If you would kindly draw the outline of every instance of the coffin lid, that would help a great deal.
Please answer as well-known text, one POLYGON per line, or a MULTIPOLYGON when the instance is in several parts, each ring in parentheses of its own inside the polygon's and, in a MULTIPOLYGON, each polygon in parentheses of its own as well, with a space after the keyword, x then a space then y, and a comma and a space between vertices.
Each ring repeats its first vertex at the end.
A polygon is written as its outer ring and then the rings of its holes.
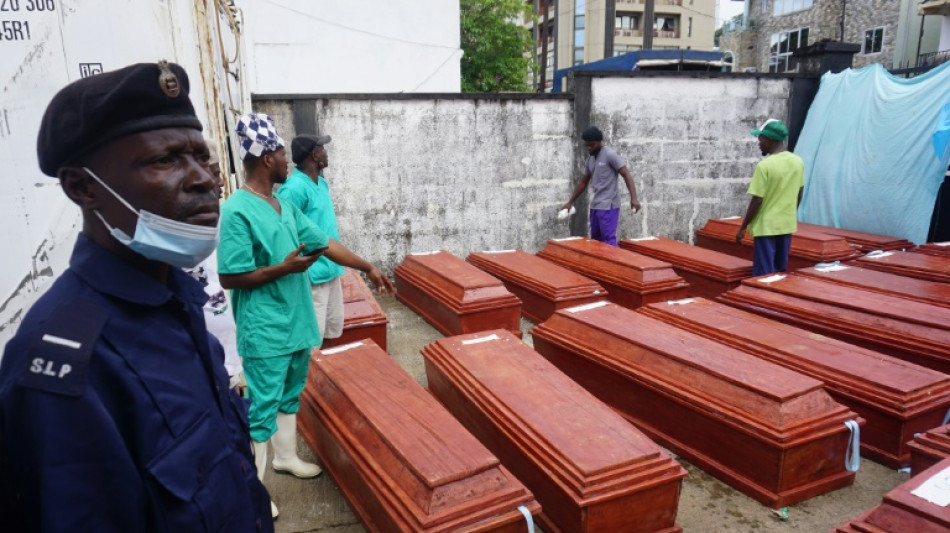
POLYGON ((534 500, 529 491, 500 466, 499 460, 473 436, 375 343, 357 343, 314 352, 306 397, 313 399, 348 431, 343 437, 349 440, 349 447, 360 454, 359 461, 368 464, 377 483, 391 490, 395 497, 410 503, 409 510, 423 523, 448 519, 438 513, 456 515, 467 507, 472 511, 506 499, 523 503, 534 500))
POLYGON ((468 256, 467 261, 479 268, 497 277, 552 300, 574 297, 587 297, 599 290, 599 294, 606 295, 606 291, 596 281, 546 260, 518 249, 503 253, 483 252, 473 253, 468 256))
POLYGON ((783 365, 825 382, 831 387, 862 398, 866 401, 906 414, 910 410, 931 409, 934 405, 950 403, 950 376, 874 351, 866 349, 729 306, 701 298, 691 298, 683 301, 649 304, 639 310, 644 314, 709 337, 783 365))
POLYGON ((652 441, 622 417, 505 329, 439 339, 422 350, 426 359, 438 367, 469 400, 521 449, 535 457, 542 457, 563 486, 582 497, 590 497, 607 490, 633 491, 642 489, 637 483, 656 481, 657 469, 676 468, 665 476, 685 477, 676 463, 652 441))
MULTIPOLYGON (((918 487, 945 469, 950 468, 950 459, 945 459, 903 483, 885 495, 882 504, 875 508, 863 518, 863 522, 879 527, 888 532, 892 531, 896 532, 895 516, 889 511, 888 507, 895 508, 910 515, 925 518, 927 522, 933 524, 934 529, 924 528, 917 531, 942 531, 950 528, 950 507, 944 507, 930 502, 912 493, 918 487)), ((903 524, 908 527, 913 524, 903 524)), ((923 524, 916 524, 918 528, 923 524)))
POLYGON ((844 309, 850 309, 939 329, 950 330, 950 309, 912 300, 838 284, 821 279, 791 273, 786 275, 764 276, 743 280, 741 284, 753 287, 760 288, 817 302, 831 304, 844 309))
POLYGON ((621 287, 635 290, 667 288, 685 284, 684 280, 675 273, 670 264, 633 252, 625 250, 591 239, 580 238, 568 240, 549 240, 544 248, 536 254, 542 258, 552 261, 572 270, 589 276, 599 281, 603 280, 621 287))
POLYGON ((533 330, 532 335, 592 356, 614 367, 632 379, 646 380, 664 391, 686 399, 698 409, 711 411, 728 423, 781 440, 790 439, 803 431, 803 427, 826 424, 831 416, 835 425, 842 423, 839 419, 846 410, 830 398, 819 381, 775 364, 612 303, 597 306, 591 305, 557 311, 550 319, 533 330))
POLYGON ((941 454, 945 456, 950 456, 950 425, 943 425, 915 435, 913 443, 941 454))
MULTIPOLYGON (((860 256, 860 252, 853 250, 844 238, 806 229, 798 229, 792 236, 790 248, 790 255, 804 259, 819 262, 851 259, 860 256)), ((735 218, 709 219, 703 228, 697 230, 697 234, 716 239, 733 242, 742 221, 740 217, 735 218)), ((752 246, 753 238, 746 232, 742 240, 743 245, 752 246)))
POLYGON ((919 246, 911 251, 932 255, 950 257, 950 240, 945 242, 926 243, 919 246))
POLYGON ((805 229, 811 231, 815 231, 845 238, 848 243, 861 249, 868 251, 878 249, 883 250, 904 249, 914 247, 913 243, 905 239, 897 237, 864 232, 801 222, 797 223, 799 229, 805 229))
POLYGON ((950 281, 950 257, 911 252, 892 251, 879 255, 870 254, 858 258, 857 262, 860 266, 907 275, 914 275, 937 281, 945 282, 950 281))
POLYGON ((425 254, 407 255, 401 264, 396 267, 396 273, 419 286, 435 298, 464 313, 480 307, 498 307, 508 305, 520 305, 520 300, 506 289, 501 281, 494 277, 446 251, 425 254))
POLYGON ((924 302, 945 307, 950 307, 950 285, 944 283, 905 276, 894 273, 864 268, 852 263, 847 265, 837 265, 831 270, 812 267, 797 269, 795 273, 857 288, 924 302))
POLYGON ((344 318, 345 326, 356 326, 365 323, 386 323, 388 320, 369 288, 363 280, 359 273, 351 269, 347 269, 341 280, 342 293, 344 304, 344 318))
POLYGON ((671 263, 675 268, 679 268, 702 276, 722 281, 735 281, 752 275, 752 262, 723 253, 680 242, 662 237, 653 237, 648 239, 623 240, 619 242, 621 248, 642 254, 663 261, 671 263))

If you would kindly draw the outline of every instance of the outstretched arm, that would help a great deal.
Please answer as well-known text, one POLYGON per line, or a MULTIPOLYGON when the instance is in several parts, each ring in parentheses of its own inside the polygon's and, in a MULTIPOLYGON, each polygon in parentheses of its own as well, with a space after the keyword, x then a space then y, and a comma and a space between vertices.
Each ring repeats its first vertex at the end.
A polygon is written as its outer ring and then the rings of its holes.
POLYGON ((365 273, 369 279, 374 285, 377 292, 392 295, 395 290, 393 284, 387 276, 375 266, 357 255, 335 240, 331 239, 325 255, 336 263, 353 268, 365 273))
POLYGON ((585 173, 581 178, 577 185, 568 202, 562 206, 562 209, 569 210, 578 197, 581 195, 588 185, 590 179, 590 175, 585 173))

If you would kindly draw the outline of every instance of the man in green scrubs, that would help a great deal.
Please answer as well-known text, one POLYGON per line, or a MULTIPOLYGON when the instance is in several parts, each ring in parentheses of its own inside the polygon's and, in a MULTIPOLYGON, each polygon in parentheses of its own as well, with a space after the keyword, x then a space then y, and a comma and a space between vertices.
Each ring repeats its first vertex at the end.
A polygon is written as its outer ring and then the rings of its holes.
MULTIPOLYGON (((239 119, 236 132, 241 143, 238 151, 246 172, 246 182, 221 207, 220 242, 218 249, 219 275, 222 286, 231 290, 237 331, 238 350, 243 359, 245 376, 251 401, 248 416, 258 473, 262 478, 267 460, 267 441, 274 447, 273 469, 303 478, 315 477, 322 471, 318 466, 301 460, 296 453, 296 414, 299 409, 299 397, 305 385, 311 349, 322 343, 312 303, 307 270, 323 252, 337 263, 362 270, 366 269, 367 263, 330 238, 292 204, 273 196, 273 187, 288 178, 288 158, 282 141, 270 116, 252 113, 239 119)), ((272 504, 273 515, 278 513, 272 504)))

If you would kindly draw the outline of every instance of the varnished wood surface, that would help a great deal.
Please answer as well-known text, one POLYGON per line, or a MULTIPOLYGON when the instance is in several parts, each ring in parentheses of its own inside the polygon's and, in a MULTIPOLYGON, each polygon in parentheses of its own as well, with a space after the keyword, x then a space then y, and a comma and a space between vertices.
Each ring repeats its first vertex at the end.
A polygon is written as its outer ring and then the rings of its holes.
POLYGON ((950 404, 950 376, 924 367, 719 303, 698 298, 674 302, 651 304, 639 310, 645 314, 744 351, 822 381, 834 399, 852 409, 868 421, 861 434, 862 454, 897 469, 910 464, 910 451, 906 444, 915 434, 940 424, 950 404))
POLYGON ((837 265, 831 270, 812 267, 796 270, 795 273, 865 290, 923 302, 944 307, 950 307, 950 284, 920 279, 858 266, 855 262, 847 265, 837 265))
POLYGON ((441 251, 436 253, 408 255, 394 271, 397 299, 420 315, 445 335, 454 335, 500 328, 507 329, 520 336, 521 301, 508 290, 500 280, 447 252, 441 251))
POLYGON ((344 306, 343 312, 344 318, 343 330, 340 337, 333 339, 326 339, 323 346, 327 348, 350 343, 368 337, 385 350, 387 341, 386 330, 388 320, 373 293, 357 271, 347 268, 341 279, 341 288, 343 296, 344 306))
POLYGON ((855 413, 830 399, 821 382, 714 341, 613 304, 592 308, 559 311, 532 331, 536 349, 568 375, 625 416, 655 440, 682 455, 749 496, 771 506, 783 506, 853 483, 854 474, 845 471, 844 460, 847 442, 846 420, 859 419, 855 413))
POLYGON ((463 424, 503 460, 504 464, 530 487, 542 505, 541 522, 549 532, 577 532, 624 531, 630 533, 676 532, 675 518, 681 481, 687 473, 651 440, 517 338, 502 329, 490 332, 440 339, 424 348, 429 388, 463 424))
POLYGON ((661 261, 591 239, 582 238, 550 239, 543 249, 538 252, 538 256, 595 280, 606 289, 610 301, 629 308, 634 309, 646 303, 684 297, 687 295, 688 285, 681 277, 677 275, 669 263, 661 261))
POLYGON ((524 317, 536 323, 542 322, 558 309, 602 300, 606 298, 606 290, 594 280, 533 255, 520 250, 514 250, 503 252, 481 252, 469 254, 467 261, 501 280, 509 290, 521 300, 524 317))
POLYGON ((305 439, 337 482, 368 530, 392 532, 447 532, 452 531, 517 532, 526 531, 524 519, 516 507, 524 505, 537 515, 539 507, 530 492, 485 448, 381 349, 373 343, 359 343, 313 353, 306 389, 301 397, 300 428, 305 439))
POLYGON ((794 274, 789 274, 770 283, 763 282, 761 277, 744 280, 741 286, 722 295, 720 300, 731 305, 871 349, 945 373, 950 372, 950 324, 947 308, 845 286, 794 274))
POLYGON ((945 533, 950 531, 950 508, 932 503, 911 493, 925 482, 945 469, 950 468, 950 459, 945 459, 917 475, 886 494, 881 504, 867 513, 845 525, 839 527, 830 533, 945 533))
POLYGON ((801 222, 799 220, 797 228, 843 237, 853 247, 865 253, 875 250, 906 250, 914 247, 914 243, 902 238, 859 231, 801 222))
POLYGON ((854 263, 863 267, 936 282, 950 283, 950 257, 913 252, 899 252, 895 251, 879 256, 864 256, 857 259, 854 263))

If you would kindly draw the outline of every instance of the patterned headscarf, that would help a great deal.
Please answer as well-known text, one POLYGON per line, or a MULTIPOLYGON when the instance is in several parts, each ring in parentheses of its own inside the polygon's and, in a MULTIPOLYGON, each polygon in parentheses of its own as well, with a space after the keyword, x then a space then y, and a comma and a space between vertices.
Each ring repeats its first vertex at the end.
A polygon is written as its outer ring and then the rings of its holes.
POLYGON ((243 160, 253 157, 259 157, 267 153, 275 151, 285 146, 283 139, 278 134, 272 118, 266 114, 256 113, 251 113, 241 117, 237 122, 236 132, 240 141, 239 150, 239 157, 243 160))

